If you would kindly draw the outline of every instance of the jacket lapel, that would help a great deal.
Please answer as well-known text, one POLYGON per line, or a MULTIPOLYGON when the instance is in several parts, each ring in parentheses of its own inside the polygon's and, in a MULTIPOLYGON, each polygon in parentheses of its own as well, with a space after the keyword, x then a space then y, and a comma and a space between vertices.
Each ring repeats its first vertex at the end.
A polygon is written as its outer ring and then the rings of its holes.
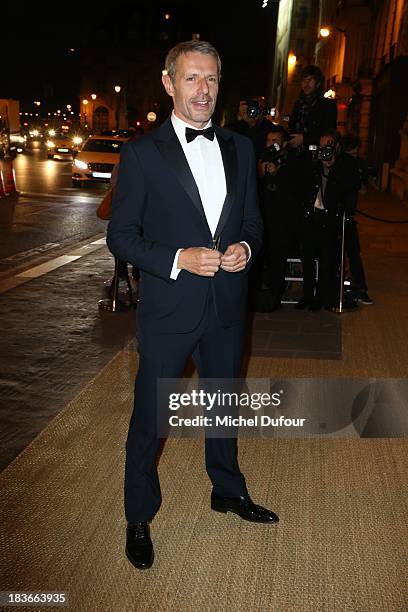
POLYGON ((227 194, 226 195, 215 234, 216 237, 220 236, 227 221, 229 215, 231 211, 235 195, 237 176, 237 157, 235 145, 232 135, 220 128, 216 127, 215 129, 223 161, 226 183, 227 194))
POLYGON ((155 143, 161 154, 168 164, 190 198, 209 230, 204 210, 198 189, 192 173, 180 143, 169 118, 159 129, 154 136, 155 143))
MULTIPOLYGON (((190 198, 209 232, 211 235, 198 189, 180 143, 169 118, 160 127, 154 135, 155 144, 190 198)), ((235 145, 232 135, 221 128, 215 127, 217 138, 219 144, 223 162, 226 181, 226 186, 227 192, 215 234, 216 237, 220 236, 231 211, 235 195, 237 176, 237 157, 235 145)))

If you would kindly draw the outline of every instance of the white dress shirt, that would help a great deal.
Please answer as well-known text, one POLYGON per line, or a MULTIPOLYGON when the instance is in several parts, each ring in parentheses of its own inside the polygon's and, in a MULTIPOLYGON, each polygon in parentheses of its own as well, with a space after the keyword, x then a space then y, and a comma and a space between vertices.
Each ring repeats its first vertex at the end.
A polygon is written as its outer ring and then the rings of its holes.
MULTIPOLYGON (((202 135, 197 136, 193 141, 187 143, 185 134, 186 128, 197 129, 177 117, 173 112, 171 119, 173 127, 182 147, 199 192, 207 222, 213 236, 217 227, 227 192, 225 175, 222 157, 216 134, 212 141, 202 135)), ((211 126, 211 120, 202 128, 203 129, 211 126)))

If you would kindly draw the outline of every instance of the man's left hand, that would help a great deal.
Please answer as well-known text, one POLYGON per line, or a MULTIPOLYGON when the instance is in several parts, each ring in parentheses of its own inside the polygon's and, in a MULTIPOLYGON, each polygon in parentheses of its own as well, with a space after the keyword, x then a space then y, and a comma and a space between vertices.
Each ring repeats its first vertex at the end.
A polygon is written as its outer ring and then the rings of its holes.
POLYGON ((243 270, 247 264, 248 256, 247 248, 243 244, 239 243, 235 243, 229 246, 221 258, 221 264, 220 268, 227 272, 239 272, 243 270))

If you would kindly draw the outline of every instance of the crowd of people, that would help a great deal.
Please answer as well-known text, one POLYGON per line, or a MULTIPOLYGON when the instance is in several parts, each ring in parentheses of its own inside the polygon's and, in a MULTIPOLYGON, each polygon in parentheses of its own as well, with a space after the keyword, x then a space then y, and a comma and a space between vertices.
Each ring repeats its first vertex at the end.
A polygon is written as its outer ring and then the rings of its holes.
MULTIPOLYGON (((259 200, 264 226, 264 245, 251 273, 250 309, 273 312, 282 306, 282 300, 287 288, 288 260, 296 258, 302 262, 303 296, 294 306, 298 309, 308 309, 315 312, 324 308, 330 310, 338 305, 341 287, 339 258, 342 239, 349 269, 353 299, 364 304, 374 304, 368 293, 355 215, 358 194, 367 192, 368 178, 367 166, 359 156, 359 139, 351 133, 341 137, 337 130, 337 106, 334 100, 323 96, 324 76, 319 67, 311 65, 304 68, 301 75, 301 90, 286 126, 268 120, 265 98, 261 97, 240 101, 235 120, 224 127, 250 138, 257 162, 259 200), (342 220, 345 213, 344 238, 342 220)), ((120 279, 127 279, 127 263, 119 260, 120 279)), ((112 189, 117 181, 119 163, 112 174, 112 189)), ((136 281, 140 278, 137 267, 133 266, 132 278, 136 281)))
POLYGON ((344 250, 347 258, 355 300, 367 304, 373 303, 369 296, 361 257, 357 225, 355 218, 358 194, 367 190, 367 170, 363 161, 358 157, 359 139, 351 134, 341 137, 337 130, 337 103, 323 94, 324 76, 318 67, 311 65, 303 69, 301 77, 301 91, 286 126, 269 121, 266 117, 266 105, 263 97, 240 102, 236 119, 225 127, 246 136, 252 141, 258 166, 258 191, 264 226, 264 246, 252 273, 252 305, 256 310, 273 311, 281 307, 286 285, 288 259, 298 257, 302 261, 303 298, 294 305, 298 309, 308 309, 315 312, 324 308, 330 310, 338 305, 341 286, 340 275, 340 258, 344 214, 344 250))

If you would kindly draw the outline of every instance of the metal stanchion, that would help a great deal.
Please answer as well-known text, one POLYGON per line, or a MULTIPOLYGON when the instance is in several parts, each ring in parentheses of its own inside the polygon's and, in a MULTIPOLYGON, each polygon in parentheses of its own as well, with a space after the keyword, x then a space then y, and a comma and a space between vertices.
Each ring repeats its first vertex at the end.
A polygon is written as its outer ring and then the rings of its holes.
POLYGON ((339 297, 338 306, 333 309, 335 313, 341 313, 345 311, 349 312, 357 309, 358 305, 356 304, 345 304, 344 299, 344 280, 345 258, 345 234, 346 214, 344 211, 342 219, 341 248, 340 276, 339 297))
POLYGON ((342 224, 341 248, 340 276, 339 297, 339 301, 338 305, 334 310, 338 313, 342 313, 343 309, 343 294, 344 272, 344 256, 345 246, 344 242, 345 234, 345 213, 343 213, 342 224))
POLYGON ((128 290, 129 301, 128 303, 119 299, 119 280, 120 272, 119 259, 115 256, 115 266, 113 278, 109 290, 109 298, 99 300, 98 307, 102 310, 113 312, 124 311, 135 307, 135 303, 133 299, 133 295, 132 288, 126 267, 125 278, 128 290))

